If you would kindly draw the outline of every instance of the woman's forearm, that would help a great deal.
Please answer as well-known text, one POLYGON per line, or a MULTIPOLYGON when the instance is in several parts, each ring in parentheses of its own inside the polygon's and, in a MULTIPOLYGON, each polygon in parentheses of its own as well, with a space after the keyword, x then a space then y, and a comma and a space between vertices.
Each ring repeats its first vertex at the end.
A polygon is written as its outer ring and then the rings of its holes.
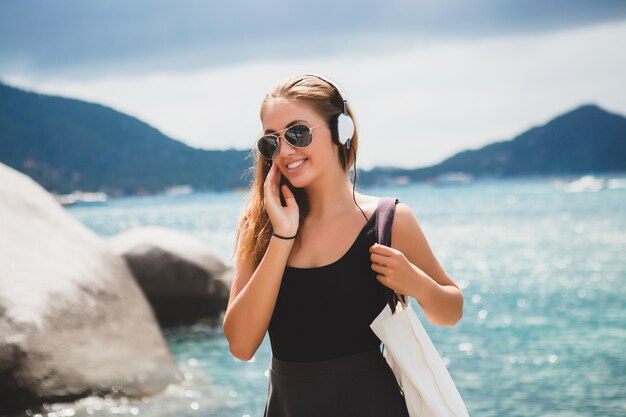
POLYGON ((242 360, 249 360, 254 354, 263 340, 272 316, 285 267, 293 244, 293 240, 285 240, 273 236, 259 265, 246 284, 228 306, 223 323, 223 332, 228 341, 231 353, 236 357, 242 360))
POLYGON ((440 325, 453 326, 462 318, 464 298, 460 289, 452 285, 441 285, 419 268, 415 268, 416 272, 415 286, 409 295, 416 299, 422 308, 429 322, 435 325, 440 325))

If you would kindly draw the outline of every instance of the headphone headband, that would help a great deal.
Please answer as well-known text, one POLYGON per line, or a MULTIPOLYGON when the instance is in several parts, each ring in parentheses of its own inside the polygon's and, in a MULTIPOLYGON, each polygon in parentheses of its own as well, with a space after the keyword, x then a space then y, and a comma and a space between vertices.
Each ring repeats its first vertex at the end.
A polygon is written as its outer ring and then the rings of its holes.
POLYGON ((316 77, 326 82, 335 88, 337 91, 343 104, 343 112, 338 115, 336 122, 337 140, 340 145, 345 145, 347 149, 350 149, 350 143, 355 131, 355 126, 353 120, 348 114, 346 100, 342 90, 337 83, 333 82, 327 77, 313 73, 307 73, 303 75, 308 75, 316 77))
POLYGON ((308 75, 316 77, 324 81, 325 81, 335 88, 339 94, 343 104, 343 114, 347 114, 347 109, 346 102, 347 100, 343 91, 340 87, 336 82, 334 82, 327 77, 318 74, 312 73, 307 73, 303 75, 308 75))

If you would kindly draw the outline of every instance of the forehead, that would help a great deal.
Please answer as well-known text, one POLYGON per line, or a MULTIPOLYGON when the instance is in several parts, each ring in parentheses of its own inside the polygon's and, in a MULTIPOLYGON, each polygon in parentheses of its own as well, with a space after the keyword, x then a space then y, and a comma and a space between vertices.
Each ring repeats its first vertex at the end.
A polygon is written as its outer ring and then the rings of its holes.
POLYGON ((292 122, 297 120, 311 124, 318 123, 322 120, 318 114, 309 106, 303 103, 299 102, 284 100, 267 102, 262 121, 264 131, 278 131, 283 129, 292 122))

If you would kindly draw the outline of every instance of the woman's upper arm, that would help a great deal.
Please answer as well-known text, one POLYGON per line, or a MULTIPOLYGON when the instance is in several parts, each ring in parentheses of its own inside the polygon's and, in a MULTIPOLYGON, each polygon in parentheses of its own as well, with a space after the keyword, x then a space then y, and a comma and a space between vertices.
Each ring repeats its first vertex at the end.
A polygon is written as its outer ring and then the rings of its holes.
POLYGON ((254 272, 254 268, 252 262, 238 253, 236 263, 234 278, 232 283, 228 304, 230 306, 232 302, 249 281, 254 272))
POLYGON ((406 204, 399 202, 396 206, 396 210, 392 225, 392 247, 401 251, 410 262, 419 268, 441 285, 451 285, 458 288, 458 286, 441 265, 435 256, 411 208, 406 204))

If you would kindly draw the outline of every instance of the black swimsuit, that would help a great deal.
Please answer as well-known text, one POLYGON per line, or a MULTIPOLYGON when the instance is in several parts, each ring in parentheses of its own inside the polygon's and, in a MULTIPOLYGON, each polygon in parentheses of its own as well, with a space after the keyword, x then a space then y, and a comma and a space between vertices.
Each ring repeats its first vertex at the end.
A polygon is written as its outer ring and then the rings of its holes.
POLYGON ((393 374, 380 350, 381 342, 368 326, 386 305, 385 288, 375 277, 377 272, 372 270, 369 249, 376 241, 375 212, 362 229, 347 252, 337 261, 320 267, 306 268, 286 266, 274 311, 268 329, 272 350, 269 387, 264 417, 409 417, 403 397, 393 374))
POLYGON ((375 231, 375 213, 359 233, 352 245, 342 257, 333 263, 313 268, 301 268, 286 266, 275 307, 268 330, 274 357, 280 360, 305 362, 331 359, 379 348, 382 343, 368 326, 385 306, 386 301, 383 285, 375 279, 376 272, 371 269, 369 247, 376 242, 375 231))

